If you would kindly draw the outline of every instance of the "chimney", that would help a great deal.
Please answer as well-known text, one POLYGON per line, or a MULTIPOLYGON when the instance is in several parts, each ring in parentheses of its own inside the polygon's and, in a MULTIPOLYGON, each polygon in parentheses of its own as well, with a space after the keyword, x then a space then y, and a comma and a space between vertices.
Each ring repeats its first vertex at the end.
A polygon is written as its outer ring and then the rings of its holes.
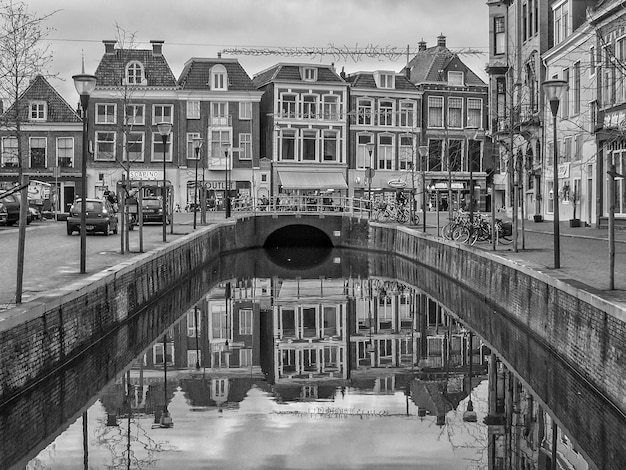
POLYGON ((105 54, 111 54, 115 53, 115 44, 118 42, 115 40, 103 40, 102 42, 104 43, 105 47, 105 54))
POLYGON ((158 56, 162 55, 162 48, 164 41, 162 40, 151 40, 150 43, 152 44, 153 52, 153 56, 158 56))
POLYGON ((345 80, 346 78, 346 74, 343 66, 342 65, 342 69, 340 73, 340 77, 345 80))
POLYGON ((445 37, 442 33, 441 35, 437 37, 437 46, 446 47, 446 35, 445 37))
POLYGON ((426 49, 426 47, 427 43, 422 39, 422 40, 418 42, 418 52, 427 50, 426 49))
POLYGON ((222 58, 222 54, 221 51, 218 51, 217 56, 218 59, 221 59, 222 58))

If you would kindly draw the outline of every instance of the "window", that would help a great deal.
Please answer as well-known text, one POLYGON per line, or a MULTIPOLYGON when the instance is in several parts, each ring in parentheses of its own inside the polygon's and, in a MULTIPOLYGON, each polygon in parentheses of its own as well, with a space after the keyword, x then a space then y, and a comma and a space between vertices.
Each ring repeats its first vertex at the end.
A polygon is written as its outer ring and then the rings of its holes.
POLYGON ((414 165, 414 149, 413 144, 414 140, 413 136, 407 135, 409 136, 400 136, 399 157, 399 170, 413 170, 417 168, 414 165))
POLYGON ((201 331, 201 312, 194 309, 194 311, 188 312, 186 316, 187 332, 187 337, 194 337, 198 334, 199 335, 201 331), (197 319, 197 325, 195 324, 197 319))
POLYGON ((166 342, 165 355, 164 352, 164 343, 157 343, 153 345, 153 364, 158 365, 166 363, 169 364, 174 364, 174 344, 171 342, 166 342))
POLYGON ((364 125, 372 125, 373 104, 371 99, 359 99, 357 102, 357 124, 364 125))
POLYGON ((317 161, 317 131, 305 129, 306 130, 302 130, 301 156, 302 161, 317 161))
POLYGON ((282 130, 280 134, 280 160, 287 161, 291 161, 295 160, 295 150, 296 134, 294 130, 289 129, 287 130, 282 130))
POLYGON ((232 140, 230 129, 215 129, 211 131, 211 141, 210 145, 211 153, 209 167, 211 169, 226 169, 229 162, 232 166, 231 159, 226 157, 227 150, 231 145, 232 140))
POLYGON ((108 104, 98 103, 96 106, 96 124, 116 124, 116 104, 108 104))
POLYGON ((317 118, 317 95, 304 95, 302 98, 302 117, 305 119, 313 119, 317 118))
POLYGON ((376 150, 377 169, 381 169, 394 170, 394 155, 393 151, 394 145, 394 140, 393 136, 387 135, 381 135, 379 138, 379 144, 376 150))
POLYGON ((622 65, 626 59, 626 37, 620 37, 616 42, 616 57, 618 66, 615 67, 616 89, 616 97, 617 103, 623 103, 626 99, 626 90, 625 75, 622 65))
POLYGON ((71 137, 58 137, 57 140, 57 166, 68 168, 73 168, 74 164, 74 139, 71 137))
POLYGON ((240 102, 239 105, 239 119, 242 120, 251 120, 252 118, 252 103, 250 102, 240 102))
POLYGON ((2 167, 19 167, 18 152, 18 141, 16 137, 2 137, 2 167))
POLYGON ((596 72, 596 51, 595 46, 590 46, 589 51, 589 71, 590 77, 594 76, 596 72))
POLYGON ((403 127, 413 127, 414 125, 415 110, 415 106, 414 102, 408 101, 401 101, 399 107, 400 105, 399 120, 400 120, 399 125, 403 127))
POLYGON ((228 117, 228 103, 224 102, 211 102, 211 124, 214 126, 226 126, 230 125, 228 117))
POLYGON ((370 161, 370 155, 367 149, 367 144, 373 141, 373 136, 370 134, 358 134, 357 137, 356 162, 356 169, 363 169, 372 167, 376 166, 370 161))
POLYGON ((139 105, 131 104, 126 106, 126 110, 125 117, 127 125, 145 125, 145 105, 139 105))
POLYGON ((193 350, 187 350, 187 368, 191 368, 196 366, 196 364, 201 365, 201 350, 196 351, 195 349, 193 350))
POLYGON ((463 86, 464 84, 464 74, 463 72, 453 71, 449 71, 448 74, 448 85, 451 86, 463 86))
POLYGON ((144 132, 130 132, 125 135, 125 140, 126 140, 124 156, 125 161, 133 162, 142 161, 144 160, 144 132))
POLYGON ((239 133, 239 146, 240 150, 239 157, 240 160, 252 160, 252 133, 239 133))
POLYGON ((506 51, 505 21, 504 16, 499 16, 494 18, 494 54, 504 54, 506 51))
POLYGON ((522 40, 525 41, 528 39, 529 35, 529 29, 528 6, 528 2, 524 2, 522 6, 522 40))
POLYGON ((194 139, 199 139, 200 137, 200 133, 187 133, 186 136, 186 158, 192 160, 196 160, 196 154, 194 146, 194 139))
POLYGON ((297 98, 295 94, 284 93, 280 95, 280 100, 279 104, 280 108, 280 117, 285 118, 296 118, 297 102, 297 98))
POLYGON ((435 128, 443 128, 443 97, 437 97, 429 96, 428 99, 428 126, 435 128))
POLYGON ((467 102, 468 112, 467 121, 467 126, 479 129, 483 129, 482 114, 482 99, 468 98, 467 102))
POLYGON ((130 61, 126 68, 126 85, 145 85, 146 83, 144 75, 144 70, 143 66, 140 62, 134 61, 130 61))
POLYGON ((438 170, 440 171, 444 169, 443 160, 443 140, 439 139, 429 139, 428 146, 429 146, 428 161, 428 170, 438 170))
POLYGON ((390 100, 380 100, 379 105, 379 125, 384 126, 394 126, 394 121, 393 117, 394 113, 394 102, 390 100))
POLYGON ((574 143, 573 160, 578 161, 580 161, 582 157, 582 149, 584 141, 583 140, 583 134, 577 134, 574 138, 574 143))
POLYGON ((455 139, 448 140, 449 149, 448 150, 449 165, 448 170, 451 171, 461 171, 463 141, 455 139))
POLYGON ((163 145, 163 141, 161 135, 157 132, 152 134, 152 162, 163 162, 165 151, 165 161, 172 161, 172 144, 174 136, 173 131, 169 136, 165 145, 163 145))
POLYGON ((115 160, 115 148, 116 136, 115 132, 96 132, 96 146, 94 159, 97 161, 111 161, 115 160))
POLYGON ((338 132, 330 130, 324 130, 322 136, 323 134, 323 162, 338 162, 339 150, 339 145, 338 132))
POLYGON ((378 75, 378 87, 381 88, 394 89, 395 87, 395 76, 392 74, 386 73, 382 73, 378 75))
POLYGON ((210 88, 214 90, 227 90, 228 81, 225 67, 219 64, 214 66, 211 70, 211 77, 210 88))
POLYGON ((47 119, 47 105, 45 101, 30 101, 30 107, 29 120, 34 121, 42 121, 47 119))
POLYGON ((328 120, 339 120, 339 114, 338 95, 325 95, 322 99, 322 105, 323 119, 328 120))
POLYGON ((317 79, 317 68, 311 67, 306 67, 302 69, 302 79, 305 81, 316 81, 317 79))
POLYGON ((463 114, 463 99, 458 97, 450 97, 448 100, 448 127, 453 128, 463 128, 462 112, 463 114))
POLYGON ((163 122, 173 123, 173 105, 153 105, 153 114, 152 123, 157 124, 163 122))
POLYGON ((253 311, 250 309, 241 309, 239 312, 239 335, 253 335, 253 311))
POLYGON ((200 119, 200 101, 194 100, 192 101, 187 101, 186 106, 186 118, 189 119, 200 119))
POLYGON ((572 97, 573 101, 572 106, 572 111, 574 115, 580 114, 581 84, 580 62, 575 62, 573 70, 573 82, 572 97))
POLYGON ((559 159, 559 163, 571 162, 572 158, 572 138, 570 137, 565 137, 563 141, 563 153, 559 159))
POLYGON ((46 137, 29 137, 30 155, 30 168, 46 168, 46 137))
POLYGON ((554 34, 554 45, 558 44, 564 40, 568 36, 569 32, 569 5, 567 1, 553 8, 554 34))

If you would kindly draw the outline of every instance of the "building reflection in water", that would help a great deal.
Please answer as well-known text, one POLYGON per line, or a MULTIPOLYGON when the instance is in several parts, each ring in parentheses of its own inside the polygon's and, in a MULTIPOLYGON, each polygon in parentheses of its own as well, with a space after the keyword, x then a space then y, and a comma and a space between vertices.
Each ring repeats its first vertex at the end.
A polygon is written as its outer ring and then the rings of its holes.
POLYGON ((481 457, 479 463, 491 469, 550 469, 556 455, 558 468, 581 469, 590 468, 569 439, 557 426, 528 388, 480 338, 472 334, 455 316, 426 294, 394 280, 385 278, 311 279, 273 278, 228 279, 207 293, 198 304, 184 314, 111 385, 98 398, 106 413, 106 422, 97 429, 92 445, 110 448, 114 464, 153 465, 159 453, 169 451, 168 443, 176 429, 178 402, 185 404, 188 411, 225 413, 240 406, 254 389, 267 393, 276 404, 327 402, 349 395, 381 396, 402 393, 406 400, 405 414, 431 421, 441 430, 453 412, 458 412, 468 421, 466 431, 475 436, 474 446, 481 457), (156 438, 144 423, 149 417, 153 428, 164 428, 156 438), (170 407, 172 426, 164 426, 164 413, 170 407), (141 456, 134 454, 136 446, 142 446, 141 456), (475 424, 471 412, 479 418, 475 424))

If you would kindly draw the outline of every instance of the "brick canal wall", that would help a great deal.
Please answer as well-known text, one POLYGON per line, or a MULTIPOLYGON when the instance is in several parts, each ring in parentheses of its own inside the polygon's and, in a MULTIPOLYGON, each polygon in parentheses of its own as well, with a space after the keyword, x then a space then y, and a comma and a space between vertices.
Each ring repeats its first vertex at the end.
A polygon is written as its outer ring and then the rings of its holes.
MULTIPOLYGON (((542 274, 486 252, 424 235, 417 231, 345 217, 292 217, 296 224, 306 223, 309 219, 318 228, 325 231, 337 246, 395 253, 426 265, 465 285, 533 334, 541 342, 551 348, 626 413, 626 363, 626 311, 599 298, 542 274)), ((0 324, 0 403, 87 349, 99 338, 115 330, 133 315, 194 273, 196 269, 223 253, 260 246, 270 232, 273 218, 265 216, 249 218, 201 229, 162 248, 135 258, 131 262, 113 267, 53 295, 42 297, 13 311, 14 315, 0 324)))

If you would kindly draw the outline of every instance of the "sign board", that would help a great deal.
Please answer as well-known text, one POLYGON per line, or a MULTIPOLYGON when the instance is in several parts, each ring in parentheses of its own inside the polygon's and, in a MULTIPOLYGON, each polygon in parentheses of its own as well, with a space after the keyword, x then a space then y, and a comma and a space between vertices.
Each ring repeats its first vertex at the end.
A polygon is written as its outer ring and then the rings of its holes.
POLYGON ((163 180, 163 175, 162 171, 152 170, 132 170, 129 172, 130 180, 163 180))
POLYGON ((367 178, 372 179, 375 175, 375 170, 372 168, 367 168, 365 174, 367 178))
POLYGON ((394 188, 403 188, 407 186, 407 185, 406 181, 400 180, 398 179, 388 180, 388 186, 394 188))
POLYGON ((570 164, 568 163, 558 164, 558 178, 569 178, 570 174, 570 164))

